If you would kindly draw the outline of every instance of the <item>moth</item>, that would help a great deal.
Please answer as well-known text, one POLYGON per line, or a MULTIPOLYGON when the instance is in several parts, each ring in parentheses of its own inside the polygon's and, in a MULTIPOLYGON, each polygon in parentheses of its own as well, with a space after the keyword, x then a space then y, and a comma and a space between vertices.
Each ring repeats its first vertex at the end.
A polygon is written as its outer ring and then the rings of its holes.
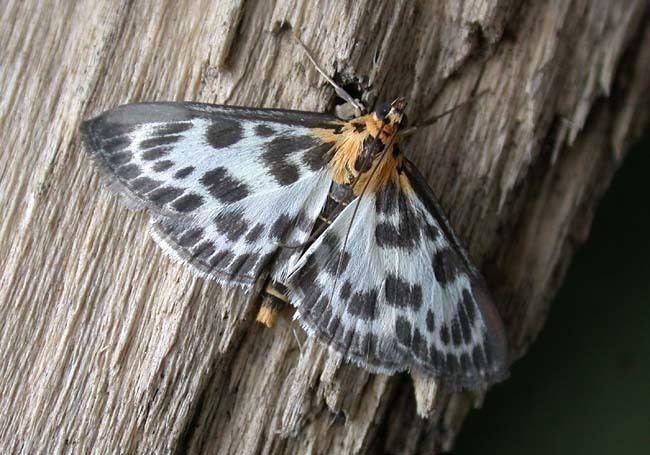
POLYGON ((228 286, 237 286, 247 294, 260 293, 259 321, 271 326, 283 304, 295 307, 294 317, 307 332, 347 360, 374 373, 392 374, 404 370, 421 371, 454 388, 479 389, 504 378, 507 368, 507 346, 503 325, 484 281, 447 221, 426 181, 402 151, 406 104, 402 97, 347 120, 323 113, 191 103, 146 103, 121 105, 81 124, 81 134, 87 152, 112 187, 133 205, 151 212, 151 235, 167 254, 187 264, 196 274, 228 286))

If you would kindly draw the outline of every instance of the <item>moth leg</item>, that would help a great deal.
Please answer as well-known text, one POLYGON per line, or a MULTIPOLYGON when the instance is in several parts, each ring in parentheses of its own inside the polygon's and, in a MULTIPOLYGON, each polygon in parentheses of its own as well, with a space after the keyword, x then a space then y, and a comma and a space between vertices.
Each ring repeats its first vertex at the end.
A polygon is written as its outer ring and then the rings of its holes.
POLYGON ((293 36, 316 69, 327 81, 334 89, 337 95, 353 108, 353 117, 358 117, 362 115, 366 112, 366 108, 361 101, 358 100, 351 96, 344 88, 339 85, 330 77, 326 73, 317 62, 316 62, 307 46, 302 42, 298 35, 294 31, 293 36))
POLYGON ((261 294, 261 303, 256 317, 256 321, 270 328, 274 326, 283 309, 288 303, 288 297, 286 296, 287 288, 281 283, 273 281, 269 281, 261 294))

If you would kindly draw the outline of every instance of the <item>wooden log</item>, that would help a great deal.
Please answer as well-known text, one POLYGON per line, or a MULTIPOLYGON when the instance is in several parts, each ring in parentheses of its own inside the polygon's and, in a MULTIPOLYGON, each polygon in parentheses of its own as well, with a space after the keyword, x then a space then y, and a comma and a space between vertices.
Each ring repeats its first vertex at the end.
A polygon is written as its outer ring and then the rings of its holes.
POLYGON ((5 1, 0 14, 0 208, 0 372, 0 447, 3 453, 376 453, 430 453, 450 446, 465 416, 480 397, 447 392, 425 377, 373 375, 343 363, 285 318, 271 331, 253 322, 256 305, 233 292, 196 278, 183 266, 165 257, 147 234, 148 215, 127 210, 103 188, 76 140, 80 121, 121 103, 142 100, 183 100, 321 111, 332 107, 333 93, 285 31, 294 29, 330 74, 342 80, 366 74, 382 100, 403 94, 410 102, 409 117, 416 121, 444 111, 485 89, 489 94, 413 136, 406 153, 420 166, 477 263, 481 265, 507 324, 513 360, 521 356, 542 327, 551 297, 560 284, 575 247, 586 239, 593 212, 631 141, 648 119, 650 44, 647 1, 642 0, 574 2, 518 2, 511 0, 454 2, 400 1, 265 2, 252 0, 135 2, 96 0, 5 1))

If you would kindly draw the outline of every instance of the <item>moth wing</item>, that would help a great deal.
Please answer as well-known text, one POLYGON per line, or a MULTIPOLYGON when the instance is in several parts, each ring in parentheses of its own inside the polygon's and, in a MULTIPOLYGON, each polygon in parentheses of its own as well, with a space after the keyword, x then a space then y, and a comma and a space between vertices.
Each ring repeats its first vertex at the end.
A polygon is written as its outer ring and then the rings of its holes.
MULTIPOLYGON (((329 175, 326 168, 329 146, 312 133, 312 128, 334 128, 338 122, 331 116, 295 111, 255 109, 194 103, 143 103, 120 106, 82 124, 81 131, 87 151, 106 177, 111 188, 125 196, 132 206, 148 209, 152 214, 152 236, 172 256, 190 264, 195 272, 221 282, 251 286, 263 270, 279 252, 279 244, 305 241, 325 200, 329 184, 329 175)), ((290 261, 296 259, 296 250, 283 254, 284 261, 277 262, 272 274, 279 277, 284 275, 290 261)))
POLYGON ((478 388, 503 378, 506 374, 507 352, 503 326, 480 275, 471 264, 422 177, 408 161, 399 185, 389 183, 374 193, 366 193, 360 198, 354 221, 350 224, 357 200, 346 207, 319 239, 310 248, 292 271, 288 283, 297 318, 308 331, 350 360, 371 371, 389 374, 405 370, 418 370, 434 376, 453 388, 478 388), (348 240, 344 251, 342 244, 349 229, 348 240))

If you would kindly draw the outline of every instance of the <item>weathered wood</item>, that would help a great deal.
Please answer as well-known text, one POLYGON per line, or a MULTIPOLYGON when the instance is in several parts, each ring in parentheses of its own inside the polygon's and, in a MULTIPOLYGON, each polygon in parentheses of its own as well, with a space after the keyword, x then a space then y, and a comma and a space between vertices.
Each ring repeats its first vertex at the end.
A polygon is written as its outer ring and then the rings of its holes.
POLYGON ((300 1, 29 1, 5 0, 0 11, 0 208, 0 321, 0 448, 3 453, 107 452, 310 453, 368 453, 378 448, 401 453, 424 453, 449 446, 475 398, 438 389, 429 379, 411 377, 371 375, 340 362, 285 319, 272 331, 254 323, 254 304, 192 276, 186 268, 167 259, 147 235, 147 214, 129 212, 104 190, 76 141, 79 121, 114 105, 139 100, 190 100, 243 105, 322 110, 330 105, 334 94, 283 30, 289 25, 298 32, 331 75, 368 75, 383 100, 399 94, 410 100, 410 119, 424 119, 489 88, 490 94, 419 132, 406 151, 420 166, 486 275, 508 326, 513 359, 521 355, 542 326, 550 299, 560 283, 575 246, 586 239, 594 208, 623 157, 629 140, 648 119, 650 42, 645 0, 521 2, 512 0, 455 2, 401 1, 314 2, 300 1))

